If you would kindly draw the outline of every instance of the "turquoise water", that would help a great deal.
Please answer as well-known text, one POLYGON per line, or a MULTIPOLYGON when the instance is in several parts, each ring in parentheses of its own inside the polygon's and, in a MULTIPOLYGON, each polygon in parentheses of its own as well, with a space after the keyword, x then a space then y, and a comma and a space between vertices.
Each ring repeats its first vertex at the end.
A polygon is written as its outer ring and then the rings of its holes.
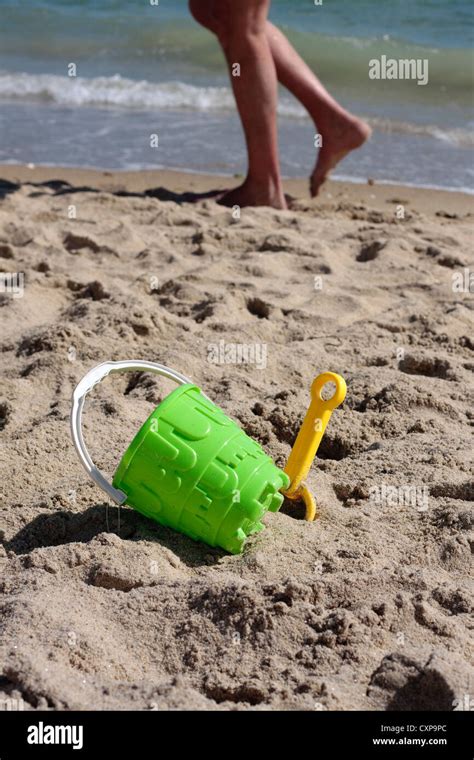
MULTIPOLYGON (((0 0, 0 161, 133 168, 160 166, 231 173, 245 171, 245 150, 221 52, 215 39, 191 19, 185 0, 160 0, 158 7, 134 0, 31 0, 27 3, 0 0), (160 134, 160 149, 150 150, 149 134, 160 134), (77 78, 67 77, 67 64, 73 62, 77 67, 77 78)), ((465 0, 327 0, 319 7, 310 0, 272 0, 271 19, 280 26, 323 82, 343 104, 369 119, 375 130, 373 141, 340 165, 339 176, 362 181, 369 175, 377 179, 467 189, 473 187, 472 3, 465 0), (406 80, 369 80, 368 61, 379 57, 428 59, 430 80, 425 87, 406 80)), ((312 148, 314 129, 300 105, 282 90, 279 109, 283 173, 293 176, 305 175, 314 159, 312 148)))

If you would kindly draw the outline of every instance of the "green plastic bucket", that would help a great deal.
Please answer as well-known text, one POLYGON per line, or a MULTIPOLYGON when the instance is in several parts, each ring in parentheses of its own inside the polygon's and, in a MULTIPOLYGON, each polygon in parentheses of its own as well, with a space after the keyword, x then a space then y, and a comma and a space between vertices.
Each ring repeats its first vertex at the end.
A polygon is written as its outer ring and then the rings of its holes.
POLYGON ((199 388, 174 371, 151 362, 108 362, 95 368, 79 383, 73 396, 73 410, 71 420, 73 439, 81 459, 92 478, 120 504, 126 503, 147 517, 212 546, 218 546, 234 554, 241 552, 248 536, 263 529, 262 519, 267 511, 277 512, 284 500, 280 490, 289 487, 289 477, 266 455, 261 446, 205 396, 199 388), (111 485, 92 463, 82 438, 81 415, 85 394, 108 373, 131 370, 153 371, 176 380, 180 385, 161 402, 136 434, 122 458, 111 485))

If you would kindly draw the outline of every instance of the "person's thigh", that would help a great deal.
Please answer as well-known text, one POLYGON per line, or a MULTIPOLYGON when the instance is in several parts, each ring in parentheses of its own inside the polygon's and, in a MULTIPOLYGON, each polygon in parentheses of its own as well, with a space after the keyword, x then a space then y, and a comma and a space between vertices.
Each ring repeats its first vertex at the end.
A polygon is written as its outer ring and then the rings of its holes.
POLYGON ((219 30, 217 20, 214 14, 216 4, 216 0, 189 0, 189 8, 192 15, 197 22, 214 33, 217 34, 219 30))

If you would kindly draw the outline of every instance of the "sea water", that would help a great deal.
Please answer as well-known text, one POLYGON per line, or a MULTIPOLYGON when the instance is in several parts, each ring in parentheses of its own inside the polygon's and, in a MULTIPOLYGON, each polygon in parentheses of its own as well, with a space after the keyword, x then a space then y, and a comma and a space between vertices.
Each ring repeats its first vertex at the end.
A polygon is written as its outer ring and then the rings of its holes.
MULTIPOLYGON (((0 162, 130 169, 162 167, 227 174, 244 174, 246 167, 245 146, 222 55, 216 39, 193 21, 184 0, 162 0, 155 6, 148 0, 16 0, 0 0, 0 162)), ((473 14, 470 0, 322 0, 272 0, 271 18, 287 35, 309 65, 341 104, 369 120, 375 131, 372 140, 340 164, 334 176, 361 182, 369 178, 426 186, 472 190, 474 170, 473 152, 472 45, 473 14), (421 83, 416 78, 370 77, 380 61, 388 75, 387 61, 395 61, 395 72, 399 61, 427 62, 427 82, 421 83)), ((282 172, 287 176, 308 175, 315 160, 315 127, 301 105, 282 88, 278 108, 282 172)))

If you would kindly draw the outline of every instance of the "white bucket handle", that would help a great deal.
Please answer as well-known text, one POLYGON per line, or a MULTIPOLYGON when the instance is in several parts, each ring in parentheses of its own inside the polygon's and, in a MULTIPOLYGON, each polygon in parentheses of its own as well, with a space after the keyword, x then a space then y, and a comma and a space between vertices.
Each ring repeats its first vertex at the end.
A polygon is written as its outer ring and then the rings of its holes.
POLYGON ((172 380, 181 385, 193 382, 176 371, 158 363, 137 360, 135 361, 112 361, 101 363, 90 370, 80 381, 73 392, 70 422, 72 439, 80 459, 89 476, 111 497, 113 501, 120 505, 126 501, 127 494, 113 487, 93 462, 84 441, 82 433, 82 413, 86 395, 100 382, 110 374, 132 371, 149 371, 172 380))

